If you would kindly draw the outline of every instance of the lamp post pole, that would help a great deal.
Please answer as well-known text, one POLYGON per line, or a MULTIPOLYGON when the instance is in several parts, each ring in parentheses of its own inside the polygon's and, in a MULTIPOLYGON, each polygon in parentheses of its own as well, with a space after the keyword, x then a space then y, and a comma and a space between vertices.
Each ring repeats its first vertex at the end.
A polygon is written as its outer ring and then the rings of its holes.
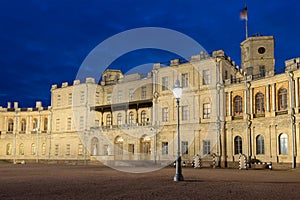
POLYGON ((180 98, 182 94, 182 88, 180 87, 180 83, 178 79, 177 79, 175 83, 174 90, 173 88, 173 93, 176 99, 177 111, 177 138, 178 142, 177 151, 176 168, 176 173, 174 177, 174 181, 183 181, 184 179, 182 173, 181 161, 180 150, 180 115, 179 108, 180 98))

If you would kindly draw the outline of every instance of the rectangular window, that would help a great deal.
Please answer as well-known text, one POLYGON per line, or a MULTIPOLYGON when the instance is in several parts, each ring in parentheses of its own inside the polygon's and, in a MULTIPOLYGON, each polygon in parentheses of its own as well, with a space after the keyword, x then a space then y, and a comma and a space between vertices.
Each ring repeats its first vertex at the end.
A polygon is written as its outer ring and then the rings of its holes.
POLYGON ((72 93, 69 93, 68 96, 68 105, 72 105, 72 93))
POLYGON ((203 104, 203 119, 209 119, 210 118, 211 108, 211 104, 207 103, 208 104, 203 104))
POLYGON ((55 156, 58 156, 59 154, 59 145, 57 143, 55 146, 55 156))
POLYGON ((84 129, 84 117, 82 116, 80 116, 79 129, 82 130, 84 129))
POLYGON ((80 103, 83 104, 85 103, 85 98, 84 91, 81 91, 80 94, 80 103))
POLYGON ((265 66, 259 66, 260 76, 261 77, 265 77, 265 66))
POLYGON ((246 69, 247 75, 250 76, 248 75, 253 75, 253 67, 249 67, 247 68, 246 69))
POLYGON ((162 142, 162 155, 168 155, 168 142, 162 142))
POLYGON ((122 100, 122 91, 120 89, 117 93, 117 102, 121 102, 122 100))
POLYGON ((209 70, 203 70, 203 85, 209 85, 211 83, 211 79, 210 72, 209 70))
POLYGON ((71 130, 71 126, 72 124, 70 116, 67 120, 67 130, 71 130))
POLYGON ((188 155, 188 141, 182 141, 182 145, 181 150, 182 148, 182 155, 188 155))
POLYGON ((186 72, 184 75, 183 73, 181 77, 182 79, 182 87, 188 87, 188 83, 189 79, 188 80, 188 75, 186 72))
POLYGON ((67 156, 70 155, 70 144, 67 144, 66 147, 66 154, 67 156))
POLYGON ((129 99, 130 101, 134 100, 134 90, 132 87, 129 91, 129 99))
POLYGON ((84 145, 80 144, 78 146, 78 155, 83 155, 83 146, 84 145))
POLYGON ((188 120, 189 118, 189 110, 188 106, 182 106, 182 120, 188 120))
POLYGON ((146 97, 146 87, 142 87, 141 90, 141 99, 145 99, 146 97))
POLYGON ((210 140, 204 140, 203 143, 203 155, 210 154, 210 140))
POLYGON ((162 111, 162 121, 164 122, 168 122, 168 108, 163 108, 162 111))
POLYGON ((98 104, 100 103, 100 93, 98 92, 96 92, 95 97, 95 103, 98 104))
POLYGON ((56 119, 56 131, 60 131, 60 119, 56 119))
POLYGON ((107 93, 107 98, 106 96, 107 104, 109 104, 111 103, 111 93, 107 93))
POLYGON ((168 90, 168 77, 163 77, 162 80, 162 91, 168 90))

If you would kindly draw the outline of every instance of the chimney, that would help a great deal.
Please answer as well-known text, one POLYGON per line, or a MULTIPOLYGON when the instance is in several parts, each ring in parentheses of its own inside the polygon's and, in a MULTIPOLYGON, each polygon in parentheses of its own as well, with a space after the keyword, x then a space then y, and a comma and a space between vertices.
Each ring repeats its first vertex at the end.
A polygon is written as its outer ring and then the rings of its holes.
POLYGON ((7 108, 11 108, 11 102, 7 102, 7 108))
POLYGON ((18 107, 18 102, 14 102, 14 108, 17 109, 18 107))

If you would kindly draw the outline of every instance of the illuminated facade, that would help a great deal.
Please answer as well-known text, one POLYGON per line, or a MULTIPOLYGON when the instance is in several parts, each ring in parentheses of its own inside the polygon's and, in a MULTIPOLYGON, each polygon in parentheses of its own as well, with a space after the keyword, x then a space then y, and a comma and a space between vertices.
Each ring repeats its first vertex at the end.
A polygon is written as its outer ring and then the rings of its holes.
POLYGON ((41 102, 36 102, 36 108, 19 108, 17 103, 0 109, 0 159, 15 161, 25 160, 39 162, 87 162, 98 159, 107 161, 126 160, 146 160, 160 162, 173 159, 176 154, 176 138, 177 130, 176 103, 172 93, 172 89, 176 79, 179 79, 183 88, 183 95, 180 102, 181 142, 182 160, 191 161, 196 154, 201 156, 204 164, 210 164, 213 154, 219 156, 221 167, 236 167, 240 154, 265 162, 272 162, 274 167, 292 167, 300 164, 300 130, 299 97, 300 59, 296 58, 285 62, 285 73, 275 73, 274 40, 273 36, 253 36, 241 43, 242 65, 241 69, 221 50, 215 51, 210 55, 203 52, 190 58, 189 62, 182 62, 178 59, 171 60, 169 66, 163 66, 159 63, 153 65, 153 70, 145 76, 138 74, 125 75, 119 70, 108 70, 103 73, 99 84, 92 78, 87 78, 83 84, 77 79, 70 85, 64 82, 60 87, 52 84, 51 93, 51 106, 42 107, 41 102))

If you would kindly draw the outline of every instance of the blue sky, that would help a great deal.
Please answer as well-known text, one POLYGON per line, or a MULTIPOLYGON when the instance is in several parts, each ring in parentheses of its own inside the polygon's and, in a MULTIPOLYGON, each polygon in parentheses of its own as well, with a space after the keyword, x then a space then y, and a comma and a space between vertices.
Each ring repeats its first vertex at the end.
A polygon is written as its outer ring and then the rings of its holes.
MULTIPOLYGON (((244 21, 239 20, 239 13, 243 6, 245 1, 231 0, 218 0, 212 1, 186 0, 160 1, 114 0, 107 1, 101 0, 18 0, 1 0, 0 5, 0 64, 1 68, 0 83, 0 105, 5 106, 7 101, 18 101, 21 107, 27 107, 34 106, 36 100, 41 100, 45 106, 50 104, 50 89, 52 84, 60 84, 65 81, 72 82, 75 78, 80 65, 92 49, 109 37, 126 30, 141 27, 160 27, 172 29, 183 33, 196 40, 209 52, 221 48, 239 64, 240 60, 240 42, 245 39, 245 30, 244 21)), ((298 10, 300 3, 296 0, 283 1, 279 0, 248 0, 249 36, 256 33, 275 36, 275 46, 276 68, 284 67, 284 60, 300 56, 300 29, 299 24, 300 14, 298 10)), ((119 68, 123 70, 127 70, 137 65, 148 63, 163 62, 176 58, 172 54, 151 50, 146 50, 132 53, 112 64, 111 68, 119 68)))

